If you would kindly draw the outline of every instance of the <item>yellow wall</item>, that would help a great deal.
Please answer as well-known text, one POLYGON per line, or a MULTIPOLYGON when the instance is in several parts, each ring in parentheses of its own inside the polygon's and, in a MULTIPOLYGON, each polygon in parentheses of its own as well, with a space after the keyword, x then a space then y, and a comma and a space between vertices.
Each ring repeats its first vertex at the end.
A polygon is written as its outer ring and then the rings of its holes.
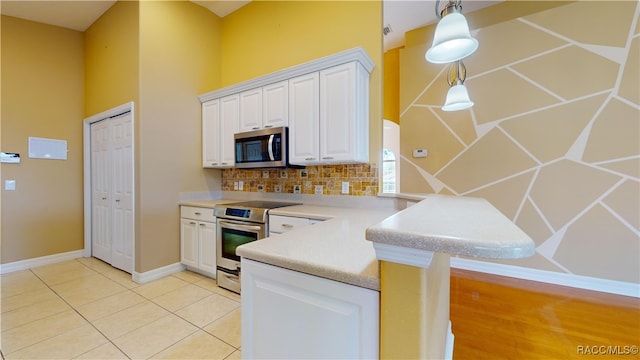
POLYGON ((136 217, 135 272, 145 272, 180 261, 178 196, 182 192, 220 190, 220 172, 201 168, 201 108, 197 96, 209 89, 220 86, 220 19, 213 13, 188 1, 151 1, 146 2, 118 2, 86 31, 86 61, 87 73, 86 116, 92 115, 130 101, 135 101, 136 109, 134 121, 136 166, 135 171, 135 211, 136 217))
POLYGON ((131 101, 138 102, 139 90, 139 72, 138 61, 139 35, 138 26, 139 22, 138 3, 131 1, 118 1, 90 27, 85 32, 85 84, 85 118, 131 101))
POLYGON ((467 87, 475 106, 469 110, 446 113, 440 109, 447 91, 446 66, 427 63, 423 58, 434 27, 416 30, 407 36, 407 47, 401 51, 401 162, 401 192, 453 194, 486 198, 536 241, 537 251, 533 258, 501 262, 507 264, 640 284, 640 238, 640 165, 640 128, 639 67, 638 6, 638 2, 578 2, 560 3, 539 2, 543 9, 511 2, 468 15, 471 27, 478 30, 479 50, 464 61, 467 67, 467 87), (413 158, 411 152, 417 148, 427 148, 428 158, 413 158))
POLYGON ((2 191, 2 263, 9 262, 83 249, 82 148, 83 90, 83 34, 79 32, 2 15, 1 30, 1 53, 2 121, 1 125, 2 151, 20 153, 21 164, 1 164, 2 185, 6 179, 16 180, 16 191, 2 191), (69 152, 67 160, 54 160, 32 159, 28 158, 28 140, 29 136, 66 140, 69 152))
POLYGON ((363 47, 376 64, 370 78, 370 163, 380 164, 382 137, 382 36, 380 28, 382 21, 382 2, 376 1, 253 1, 223 19, 222 37, 222 79, 221 86, 227 86, 358 46, 363 47))
POLYGON ((136 250, 136 271, 143 272, 180 261, 179 232, 179 210, 177 206, 180 192, 221 190, 220 170, 205 169, 201 168, 201 104, 196 96, 220 85, 220 19, 207 9, 186 1, 140 2, 140 78, 139 192, 139 235, 136 250))
POLYGON ((384 110, 383 108, 384 119, 392 121, 396 123, 400 122, 399 102, 400 88, 400 52, 401 48, 394 48, 384 53, 384 110))

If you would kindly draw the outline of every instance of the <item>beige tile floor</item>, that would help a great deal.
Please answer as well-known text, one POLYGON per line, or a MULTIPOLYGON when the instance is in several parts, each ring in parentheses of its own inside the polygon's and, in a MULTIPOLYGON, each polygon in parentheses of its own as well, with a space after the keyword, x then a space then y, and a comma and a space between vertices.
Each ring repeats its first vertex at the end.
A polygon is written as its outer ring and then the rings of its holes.
POLYGON ((7 274, 1 276, 1 330, 0 347, 4 359, 237 359, 241 358, 240 307, 240 295, 219 288, 214 280, 192 272, 185 271, 142 285, 132 282, 130 274, 118 270, 95 258, 82 258, 7 274))

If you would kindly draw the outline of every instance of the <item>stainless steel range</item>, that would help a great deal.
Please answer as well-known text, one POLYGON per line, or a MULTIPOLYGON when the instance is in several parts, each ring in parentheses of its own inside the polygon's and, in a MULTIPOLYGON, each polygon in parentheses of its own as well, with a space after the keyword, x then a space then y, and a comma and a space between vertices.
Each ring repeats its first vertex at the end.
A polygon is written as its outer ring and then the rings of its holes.
POLYGON ((268 213, 270 209, 300 204, 298 203, 267 201, 248 201, 215 205, 214 212, 217 220, 217 282, 219 286, 235 292, 240 293, 240 258, 236 253, 236 248, 240 245, 265 238, 268 234, 268 213))

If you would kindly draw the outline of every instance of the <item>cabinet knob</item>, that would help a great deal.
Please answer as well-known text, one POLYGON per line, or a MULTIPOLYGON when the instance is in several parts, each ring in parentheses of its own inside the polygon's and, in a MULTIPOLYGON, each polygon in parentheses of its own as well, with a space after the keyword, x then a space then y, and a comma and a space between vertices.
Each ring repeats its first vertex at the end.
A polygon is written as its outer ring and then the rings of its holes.
POLYGON ((252 127, 252 130, 257 130, 261 128, 258 127, 252 127))
POLYGON ((195 225, 196 223, 197 222, 191 221, 190 220, 189 224, 195 225))
POLYGON ((207 225, 203 223, 202 223, 198 224, 203 227, 207 225))
POLYGON ((328 159, 326 160, 334 159, 334 157, 326 156, 328 157, 323 157, 323 159, 328 159))
POLYGON ((285 228, 292 228, 295 226, 291 224, 282 224, 282 227, 285 228))
POLYGON ((273 127, 273 125, 264 125, 264 128, 269 128, 273 127))
POLYGON ((202 214, 200 212, 195 212, 194 214, 199 216, 202 214))
POLYGON ((306 158, 304 159, 308 161, 315 160, 315 158, 313 157, 309 157, 311 158, 306 158))

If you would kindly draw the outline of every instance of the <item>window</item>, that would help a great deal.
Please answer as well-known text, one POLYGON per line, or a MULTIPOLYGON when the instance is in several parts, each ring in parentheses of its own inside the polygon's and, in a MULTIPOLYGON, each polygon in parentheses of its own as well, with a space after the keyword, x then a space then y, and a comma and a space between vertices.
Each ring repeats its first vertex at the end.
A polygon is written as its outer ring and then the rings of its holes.
POLYGON ((383 193, 396 193, 396 159, 395 154, 390 150, 384 147, 383 152, 383 164, 382 168, 383 176, 383 193))

